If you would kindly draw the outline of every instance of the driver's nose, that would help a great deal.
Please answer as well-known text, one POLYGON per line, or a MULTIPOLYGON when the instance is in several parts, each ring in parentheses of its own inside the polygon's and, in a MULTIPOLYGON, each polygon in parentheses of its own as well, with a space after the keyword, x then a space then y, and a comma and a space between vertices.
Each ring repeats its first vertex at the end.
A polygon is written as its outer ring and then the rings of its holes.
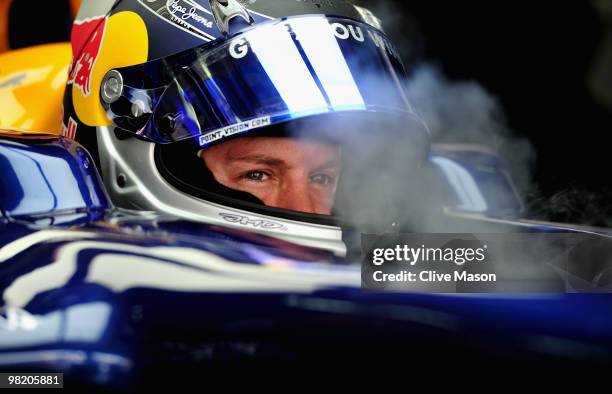
POLYGON ((320 213, 316 211, 316 204, 312 199, 309 192, 309 179, 298 179, 292 178, 284 181, 282 187, 279 191, 276 207, 300 212, 311 213, 320 213))

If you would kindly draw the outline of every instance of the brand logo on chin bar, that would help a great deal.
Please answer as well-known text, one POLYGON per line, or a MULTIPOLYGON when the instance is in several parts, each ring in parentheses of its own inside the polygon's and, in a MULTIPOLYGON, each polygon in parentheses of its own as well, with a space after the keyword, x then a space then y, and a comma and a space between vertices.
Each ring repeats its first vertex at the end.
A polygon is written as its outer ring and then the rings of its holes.
POLYGON ((226 213, 220 213, 219 215, 226 221, 230 223, 239 224, 255 228, 270 230, 278 230, 285 231, 288 229, 283 225, 277 222, 261 219, 254 219, 246 216, 234 214, 226 213))

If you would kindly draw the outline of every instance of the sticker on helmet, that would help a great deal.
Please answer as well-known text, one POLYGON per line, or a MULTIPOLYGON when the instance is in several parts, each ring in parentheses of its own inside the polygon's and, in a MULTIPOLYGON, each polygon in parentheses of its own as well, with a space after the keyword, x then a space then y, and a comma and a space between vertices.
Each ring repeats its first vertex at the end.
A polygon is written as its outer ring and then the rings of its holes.
POLYGON ((78 127, 78 123, 70 115, 69 117, 67 126, 64 120, 66 112, 63 104, 61 107, 61 117, 60 124, 61 126, 60 135, 73 140, 76 138, 76 132, 78 127))
POLYGON ((78 125, 76 121, 71 117, 69 117, 68 124, 69 125, 67 125, 62 122, 62 126, 61 135, 65 137, 73 140, 76 138, 76 134, 78 125))
POLYGON ((209 9, 193 0, 137 0, 141 5, 148 10, 165 21, 190 34, 207 41, 215 39, 215 35, 219 33, 215 28, 213 17, 209 9))
POLYGON ((188 28, 192 28, 201 32, 197 27, 210 29, 213 28, 213 22, 212 17, 207 10, 195 3, 188 0, 173 0, 168 2, 166 6, 171 15, 171 20, 188 28))
POLYGON ((230 136, 251 130, 268 126, 271 124, 271 116, 266 116, 235 124, 210 132, 201 136, 199 142, 201 147, 203 146, 230 136))
POLYGON ((260 219, 254 219, 247 216, 240 215, 228 213, 220 213, 219 215, 226 221, 230 223, 234 223, 239 224, 246 226, 257 228, 272 230, 276 230, 287 231, 287 227, 279 223, 273 221, 260 219))
POLYGON ((72 39, 73 53, 77 54, 78 58, 74 60, 71 69, 68 83, 72 83, 79 88, 84 96, 89 96, 91 93, 91 76, 96 61, 99 55, 106 27, 107 17, 99 17, 75 22, 72 31, 72 39))
MULTIPOLYGON (((368 34, 365 34, 363 29, 356 24, 335 22, 329 25, 329 30, 338 40, 347 41, 352 41, 358 43, 365 43, 370 42, 378 48, 386 51, 390 55, 396 59, 401 61, 401 57, 399 53, 396 49, 384 35, 370 28, 365 28, 368 34)), ((249 46, 249 42, 248 38, 242 37, 232 40, 229 47, 230 55, 235 59, 240 59, 246 57, 251 50, 249 46)), ((285 25, 288 33, 295 34, 295 27, 289 22, 285 25)), ((310 32, 306 31, 300 34, 306 35, 310 32)), ((301 40, 300 39, 299 34, 297 40, 301 40)))
POLYGON ((148 51, 148 33, 145 23, 139 15, 133 12, 123 11, 104 18, 93 18, 98 20, 98 24, 86 24, 94 20, 82 21, 73 30, 73 47, 83 46, 82 50, 73 52, 77 55, 70 73, 72 93, 72 101, 75 113, 80 124, 84 124, 88 126, 102 126, 111 124, 101 103, 100 90, 104 77, 110 70, 143 63, 147 61, 148 51))

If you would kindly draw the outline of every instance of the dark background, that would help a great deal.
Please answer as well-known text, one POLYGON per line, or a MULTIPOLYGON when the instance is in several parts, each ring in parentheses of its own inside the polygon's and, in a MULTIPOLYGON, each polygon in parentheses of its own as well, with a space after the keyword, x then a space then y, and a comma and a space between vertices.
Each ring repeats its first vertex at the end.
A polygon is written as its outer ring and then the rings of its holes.
POLYGON ((598 225, 612 225, 612 178, 610 174, 610 136, 612 132, 612 83, 612 37, 612 0, 592 1, 582 0, 562 2, 545 1, 529 2, 525 1, 463 2, 433 0, 423 1, 386 1, 387 7, 380 1, 358 1, 386 16, 399 15, 386 30, 409 61, 425 61, 437 64, 451 80, 475 80, 501 102, 509 126, 517 136, 528 138, 534 146, 536 159, 531 167, 533 183, 529 192, 529 202, 534 216, 546 219, 598 225), (596 91, 608 92, 608 99, 603 98, 596 91))
MULTIPOLYGON (((435 0, 420 1, 378 0, 363 0, 356 3, 370 7, 383 18, 387 32, 398 45, 406 61, 436 63, 450 80, 473 80, 479 83, 500 102, 505 112, 508 125, 517 136, 528 138, 535 148, 536 159, 531 167, 533 182, 528 191, 530 208, 535 217, 605 226, 612 225, 612 181, 608 137, 612 131, 612 61, 606 62, 605 56, 612 56, 612 4, 612 0, 587 1, 579 0, 564 2, 554 1, 459 2, 435 0)), ((10 40, 13 48, 69 39, 70 14, 67 2, 60 0, 36 2, 36 13, 32 12, 32 1, 15 0, 12 13, 11 29, 10 40)))

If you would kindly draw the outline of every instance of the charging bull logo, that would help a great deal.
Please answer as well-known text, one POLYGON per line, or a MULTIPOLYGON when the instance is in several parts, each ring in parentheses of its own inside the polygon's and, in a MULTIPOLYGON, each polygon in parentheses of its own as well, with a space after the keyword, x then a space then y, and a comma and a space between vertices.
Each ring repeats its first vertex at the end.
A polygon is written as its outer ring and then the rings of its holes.
POLYGON ((122 11, 117 13, 78 21, 73 28, 72 37, 72 45, 74 56, 73 63, 69 78, 71 83, 72 111, 79 123, 89 126, 107 126, 113 124, 102 105, 100 94, 101 85, 105 75, 111 70, 141 64, 148 60, 148 33, 144 20, 136 13, 129 11, 122 11))
POLYGON ((80 54, 78 58, 73 62, 70 74, 70 80, 75 86, 79 88, 84 96, 89 96, 91 93, 91 79, 94 66, 99 55, 102 44, 107 23, 107 18, 102 17, 76 22, 73 27, 71 41, 73 50, 73 54, 80 54))

